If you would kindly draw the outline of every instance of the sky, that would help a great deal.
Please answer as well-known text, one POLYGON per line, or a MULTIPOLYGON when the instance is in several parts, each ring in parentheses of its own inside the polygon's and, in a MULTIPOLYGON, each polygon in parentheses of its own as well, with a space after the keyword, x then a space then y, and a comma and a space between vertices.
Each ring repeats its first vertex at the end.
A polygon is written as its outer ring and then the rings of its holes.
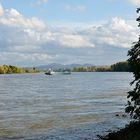
POLYGON ((0 65, 7 64, 7 65, 28 66, 34 66, 43 65, 51 63, 71 64, 74 63, 79 64, 83 64, 87 63, 95 65, 110 65, 120 61, 124 61, 128 59, 127 54, 128 50, 132 47, 132 42, 138 41, 139 28, 138 30, 136 19, 139 16, 136 14, 136 10, 140 5, 140 0, 0 0, 0 65))

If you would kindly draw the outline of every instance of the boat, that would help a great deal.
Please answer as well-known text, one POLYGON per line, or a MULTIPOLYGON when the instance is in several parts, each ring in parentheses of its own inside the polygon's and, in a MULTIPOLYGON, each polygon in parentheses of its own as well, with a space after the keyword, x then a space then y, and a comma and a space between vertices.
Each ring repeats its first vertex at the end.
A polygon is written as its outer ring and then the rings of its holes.
POLYGON ((71 70, 69 69, 64 69, 62 72, 62 74, 67 75, 71 74, 71 70))
POLYGON ((54 75, 56 73, 52 70, 50 69, 46 72, 44 73, 47 75, 54 75))

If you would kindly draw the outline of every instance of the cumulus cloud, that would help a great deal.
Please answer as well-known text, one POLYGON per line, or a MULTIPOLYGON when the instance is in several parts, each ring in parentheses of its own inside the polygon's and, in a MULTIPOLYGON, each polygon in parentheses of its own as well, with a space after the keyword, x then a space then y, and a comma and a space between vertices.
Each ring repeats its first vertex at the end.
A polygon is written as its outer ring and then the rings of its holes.
MULTIPOLYGON (((123 0, 125 1, 132 4, 136 6, 139 6, 140 4, 140 0, 123 0)), ((107 0, 108 2, 112 2, 113 3, 119 1, 117 0, 107 0)))
POLYGON ((60 44, 61 44, 65 47, 79 48, 83 47, 81 48, 86 47, 94 47, 96 46, 92 43, 86 38, 82 36, 78 35, 62 35, 64 36, 60 37, 59 42, 60 40, 60 44))
POLYGON ((140 4, 140 0, 128 0, 128 1, 137 6, 139 6, 140 4))
POLYGON ((101 58, 103 52, 100 48, 101 46, 103 51, 103 49, 108 47, 113 48, 118 48, 117 50, 121 48, 130 48, 132 42, 137 40, 138 35, 138 31, 125 21, 125 20, 118 17, 115 17, 105 23, 98 26, 87 27, 76 30, 63 26, 59 27, 52 27, 47 25, 39 19, 35 17, 27 18, 15 9, 5 9, 1 6, 0 26, 0 58, 1 62, 11 62, 12 59, 16 62, 29 63, 36 63, 40 64, 50 62, 62 61, 64 60, 68 62, 71 60, 79 61, 87 59, 93 61, 93 50, 95 53, 98 49, 98 54, 94 53, 94 56, 97 55, 96 58, 97 58, 99 54, 101 58), (63 58, 67 56, 67 59, 63 58))
POLYGON ((1 52, 0 54, 0 58, 1 62, 11 65, 12 64, 21 64, 22 66, 26 64, 28 65, 29 63, 30 65, 43 64, 47 62, 45 61, 51 62, 52 58, 54 57, 55 58, 56 56, 53 56, 53 57, 47 54, 43 53, 45 54, 41 53, 31 53, 33 54, 28 53, 24 53, 12 52, 14 53, 8 52, 1 52), (8 61, 11 60, 13 61, 8 61))
POLYGON ((4 11, 3 12, 3 8, 1 4, 0 5, 0 16, 2 16, 4 11))
POLYGON ((118 17, 113 17, 115 18, 112 18, 111 22, 107 24, 110 25, 107 27, 113 30, 125 32, 128 32, 133 30, 133 27, 125 22, 126 21, 118 17))
POLYGON ((30 18, 32 19, 26 18, 19 13, 16 9, 6 9, 4 13, 3 11, 3 14, 0 19, 0 24, 3 25, 18 27, 25 28, 30 28, 38 30, 43 30, 45 27, 45 23, 37 18, 35 17, 30 18))
POLYGON ((88 36, 90 39, 96 46, 103 45, 122 48, 130 48, 132 42, 137 40, 138 34, 138 33, 135 28, 134 28, 130 25, 125 22, 126 21, 118 17, 114 17, 116 18, 111 18, 113 19, 105 24, 101 25, 97 27, 93 27, 83 31, 82 34, 88 36), (129 35, 129 39, 128 37, 129 35))

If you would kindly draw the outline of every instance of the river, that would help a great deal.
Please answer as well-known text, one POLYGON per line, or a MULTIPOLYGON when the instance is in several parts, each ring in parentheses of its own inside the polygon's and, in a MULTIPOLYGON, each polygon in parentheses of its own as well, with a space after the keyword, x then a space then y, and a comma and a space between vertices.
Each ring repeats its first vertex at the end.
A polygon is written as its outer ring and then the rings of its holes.
POLYGON ((124 125, 128 123, 128 117, 121 117, 124 110, 126 102, 126 98, 127 92, 131 89, 129 84, 132 79, 132 74, 124 72, 94 72, 92 73, 73 73, 70 75, 62 75, 58 74, 50 76, 45 75, 44 73, 34 74, 18 74, 0 75, 0 139, 8 139, 43 140, 73 140, 96 139, 96 134, 105 134, 110 130, 114 130, 120 127, 124 127, 124 125), (120 114, 120 116, 116 116, 116 114, 120 114))

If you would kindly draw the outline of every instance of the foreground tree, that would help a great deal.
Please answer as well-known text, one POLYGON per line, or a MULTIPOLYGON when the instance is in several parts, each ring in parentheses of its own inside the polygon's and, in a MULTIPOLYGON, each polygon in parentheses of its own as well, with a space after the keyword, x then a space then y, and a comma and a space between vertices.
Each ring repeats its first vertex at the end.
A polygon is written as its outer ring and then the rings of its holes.
MULTIPOLYGON (((140 37, 139 35, 139 40, 137 42, 133 43, 133 44, 132 48, 128 51, 128 56, 130 56, 129 60, 128 58, 128 64, 129 62, 130 69, 134 76, 134 80, 131 83, 131 85, 134 85, 134 89, 128 92, 128 97, 130 100, 129 99, 128 104, 126 108, 126 112, 128 113, 136 119, 140 119, 140 37)), ((140 28, 140 15, 137 19, 137 20, 139 23, 139 25, 138 25, 140 28)), ((137 11, 138 14, 140 12, 140 8, 138 8, 137 11)))

